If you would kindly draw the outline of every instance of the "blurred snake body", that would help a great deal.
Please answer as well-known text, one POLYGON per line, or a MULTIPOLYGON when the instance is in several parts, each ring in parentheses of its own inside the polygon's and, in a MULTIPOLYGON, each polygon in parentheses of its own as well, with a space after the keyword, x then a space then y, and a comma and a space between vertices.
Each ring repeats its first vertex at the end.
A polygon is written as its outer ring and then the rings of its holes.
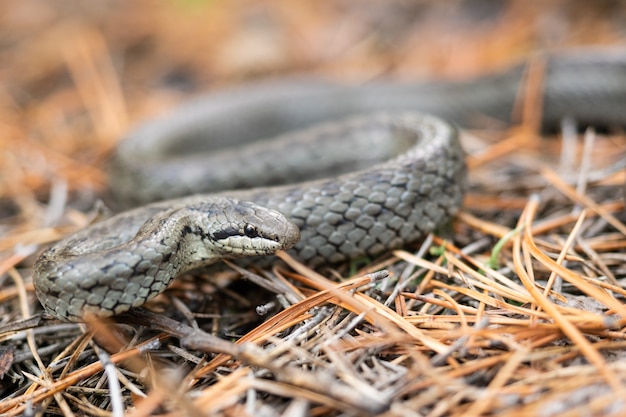
MULTIPOLYGON (((463 151, 451 121, 465 127, 478 118, 510 122, 524 73, 524 65, 496 74, 467 82, 418 84, 379 82, 356 86, 342 86, 319 82, 294 81, 267 83, 201 97, 160 118, 138 127, 120 144, 111 164, 111 191, 122 204, 141 206, 89 227, 61 241, 43 253, 35 263, 34 280, 37 296, 48 312, 59 319, 79 321, 87 315, 110 316, 140 305, 162 292, 176 275, 230 257, 269 255, 288 248, 294 257, 314 267, 377 254, 413 242, 450 220, 461 205, 466 173, 463 151)), ((580 124, 623 125, 626 118, 626 51, 590 51, 545 55, 542 89, 543 126, 551 127, 568 115, 580 124)))

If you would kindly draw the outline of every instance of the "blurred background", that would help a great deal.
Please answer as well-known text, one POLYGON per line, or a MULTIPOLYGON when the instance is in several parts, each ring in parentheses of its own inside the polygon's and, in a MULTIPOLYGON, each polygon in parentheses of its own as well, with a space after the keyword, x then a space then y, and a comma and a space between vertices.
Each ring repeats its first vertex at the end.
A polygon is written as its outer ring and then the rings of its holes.
MULTIPOLYGON (((188 98, 234 85, 265 79, 302 75, 321 77, 353 85, 381 78, 421 81, 470 78, 506 68, 546 50, 626 46, 626 1, 614 0, 207 0, 134 1, 0 0, 0 274, 2 286, 0 317, 12 322, 15 317, 28 317, 13 282, 19 274, 3 274, 19 264, 25 278, 34 253, 48 243, 91 222, 97 215, 94 204, 106 189, 105 162, 118 141, 135 124, 168 111, 188 98)), ((509 362, 470 372, 468 398, 483 398, 483 387, 501 377, 499 366, 550 387, 511 386, 531 408, 536 400, 536 412, 520 412, 507 415, 534 415, 550 411, 551 391, 563 387, 563 402, 605 401, 596 391, 574 396, 563 381, 569 378, 574 385, 594 389, 589 379, 570 378, 559 366, 589 363, 564 344, 564 350, 544 365, 514 355, 509 362)), ((516 170, 505 160, 508 178, 487 166, 483 171, 484 184, 495 184, 496 193, 466 197, 468 208, 492 212, 491 218, 513 227, 528 198, 508 180, 533 172, 529 187, 544 187, 545 180, 536 181, 539 164, 525 163, 526 170, 516 170)), ((485 346, 500 346, 501 340, 516 341, 509 347, 550 345, 560 333, 546 333, 531 320, 485 330, 497 335, 470 342, 482 353, 485 346)), ((615 250, 617 254, 602 258, 623 278, 623 236, 614 232, 605 241, 594 236, 595 251, 615 250)), ((622 186, 623 177, 613 176, 604 190, 598 186, 593 199, 611 209, 623 206, 616 188, 622 186)), ((249 311, 242 321, 246 327, 260 318, 238 301, 247 297, 225 295, 219 302, 203 304, 211 313, 214 305, 231 314, 232 306, 249 311)), ((462 248, 485 234, 466 217, 459 224, 457 242, 462 248)), ((595 142, 594 151, 607 159, 623 157, 623 140, 595 142)), ((418 323, 438 338, 454 341, 449 331, 459 325, 453 318, 448 327, 418 323)), ((605 343, 599 326, 593 337, 603 349, 623 343, 623 335, 613 328, 610 333, 616 344, 605 343)), ((440 404, 461 402, 462 396, 437 397, 428 389, 425 404, 440 404)), ((578 325, 589 326, 587 313, 597 307, 597 302, 581 301, 578 325)), ((27 389, 27 378, 10 384, 4 378, 0 391, 20 393, 27 389)), ((546 141, 534 153, 559 156, 559 141, 546 141)), ((451 392, 446 379, 435 373, 434 386, 442 396, 451 392)), ((183 283, 186 299, 204 302, 199 292, 183 283)), ((497 155, 518 155, 518 141, 497 155)), ((560 203, 555 210, 571 204, 543 194, 544 201, 560 203)), ((236 313, 230 331, 235 335, 242 326, 236 313)), ((265 299, 257 287, 248 286, 247 293, 265 299)), ((0 371, 12 362, 6 353, 0 362, 0 371)), ((599 233, 605 229, 601 221, 589 228, 599 233)), ((622 407, 623 394, 616 391, 613 398, 622 407)), ((615 161, 591 165, 610 167, 615 161)), ((469 300, 472 308, 484 299, 469 300)), ((617 348, 607 354, 619 358, 617 348)), ((208 391, 207 399, 219 397, 208 391)))
POLYGON ((96 194, 107 186, 101 168, 109 153, 130 126, 151 116, 162 113, 189 97, 231 85, 266 78, 306 73, 349 83, 360 83, 383 77, 407 80, 462 79, 507 67, 539 51, 577 47, 624 44, 626 37, 626 2, 615 0, 558 0, 540 1, 456 0, 442 1, 344 0, 313 1, 204 0, 138 1, 109 0, 85 2, 62 0, 0 1, 0 218, 34 209, 30 203, 45 202, 52 186, 59 183, 80 194, 96 194))

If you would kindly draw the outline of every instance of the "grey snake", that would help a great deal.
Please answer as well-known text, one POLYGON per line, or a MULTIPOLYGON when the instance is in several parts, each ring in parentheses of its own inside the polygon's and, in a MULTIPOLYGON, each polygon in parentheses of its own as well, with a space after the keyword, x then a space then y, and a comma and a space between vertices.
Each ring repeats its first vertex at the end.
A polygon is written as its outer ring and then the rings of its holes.
MULTIPOLYGON (((467 126, 480 117, 510 122, 525 68, 522 64, 504 72, 468 81, 424 84, 379 81, 355 86, 300 80, 262 83, 204 96, 190 102, 163 117, 147 122, 130 133, 120 144, 111 162, 111 189, 117 201, 127 205, 142 205, 93 225, 55 244, 36 260, 33 277, 37 296, 48 313, 63 320, 81 321, 86 315, 111 316, 142 304, 161 293, 175 276, 229 257, 265 255, 288 249, 294 257, 314 267, 380 253, 415 241, 449 221, 461 205, 466 175, 464 156, 454 125, 467 126)), ((626 52, 622 50, 580 50, 544 56, 542 124, 550 128, 567 115, 584 125, 624 125, 626 118, 626 52)))

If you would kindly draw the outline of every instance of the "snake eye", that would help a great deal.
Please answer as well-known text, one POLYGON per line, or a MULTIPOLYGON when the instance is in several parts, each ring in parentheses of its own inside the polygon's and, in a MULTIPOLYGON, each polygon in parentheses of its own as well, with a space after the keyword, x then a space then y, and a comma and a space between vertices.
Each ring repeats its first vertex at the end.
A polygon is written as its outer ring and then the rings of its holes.
POLYGON ((244 227, 244 232, 246 236, 250 238, 254 238, 259 236, 256 227, 250 224, 246 224, 244 227))

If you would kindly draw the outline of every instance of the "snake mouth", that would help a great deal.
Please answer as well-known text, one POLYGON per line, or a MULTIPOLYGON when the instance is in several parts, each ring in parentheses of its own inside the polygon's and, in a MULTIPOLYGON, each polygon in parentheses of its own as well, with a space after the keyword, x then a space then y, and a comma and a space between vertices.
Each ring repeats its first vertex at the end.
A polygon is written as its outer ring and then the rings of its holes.
POLYGON ((271 229, 265 230, 246 223, 241 230, 230 227, 216 232, 212 235, 216 247, 222 253, 226 255, 237 257, 260 255, 272 255, 281 250, 287 250, 294 246, 300 239, 300 230, 296 225, 290 222, 285 222, 280 230, 271 229))
POLYGON ((283 249, 283 245, 278 241, 266 238, 250 238, 246 236, 230 236, 224 239, 215 240, 215 246, 222 254, 237 257, 260 255, 271 255, 279 250, 283 249))

